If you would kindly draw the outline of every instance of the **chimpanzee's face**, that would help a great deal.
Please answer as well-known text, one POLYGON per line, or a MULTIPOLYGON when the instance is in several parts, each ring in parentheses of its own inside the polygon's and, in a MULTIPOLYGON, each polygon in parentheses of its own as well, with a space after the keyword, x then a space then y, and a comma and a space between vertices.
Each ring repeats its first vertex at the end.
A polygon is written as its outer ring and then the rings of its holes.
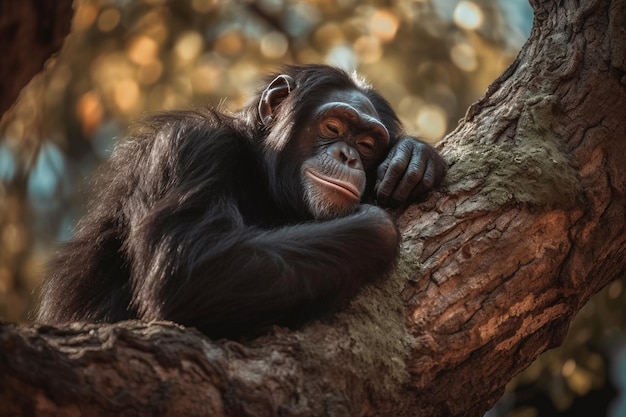
POLYGON ((368 98, 359 90, 338 90, 330 92, 313 112, 310 124, 303 130, 299 139, 310 146, 309 156, 303 162, 300 173, 306 203, 315 218, 320 219, 343 216, 356 210, 362 198, 366 182, 366 171, 376 166, 386 154, 390 143, 389 133, 380 120, 378 113, 368 98))
POLYGON ((258 105, 258 112, 261 123, 267 131, 264 139, 267 155, 271 155, 269 166, 274 167, 274 177, 271 182, 275 187, 276 200, 286 203, 302 200, 309 213, 316 219, 326 219, 344 216, 355 211, 360 204, 366 185, 366 172, 370 172, 384 159, 390 145, 390 135, 374 105, 358 87, 329 88, 325 91, 301 92, 292 76, 283 74, 275 78, 261 94, 258 105))

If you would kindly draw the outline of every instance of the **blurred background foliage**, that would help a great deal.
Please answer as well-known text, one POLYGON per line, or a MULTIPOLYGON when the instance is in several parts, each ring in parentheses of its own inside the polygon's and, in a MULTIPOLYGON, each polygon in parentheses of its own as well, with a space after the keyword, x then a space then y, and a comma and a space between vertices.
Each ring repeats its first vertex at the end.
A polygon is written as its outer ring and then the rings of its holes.
MULTIPOLYGON (((44 274, 45 261, 58 241, 69 239, 74 221, 81 215, 89 186, 86 178, 110 153, 116 141, 134 119, 149 111, 210 105, 236 111, 259 86, 261 76, 285 63, 321 62, 360 72, 391 102, 408 130, 434 143, 455 127, 467 108, 512 61, 530 32, 533 14, 526 0, 400 0, 378 1, 336 0, 177 0, 79 0, 76 7, 72 31, 62 51, 48 62, 46 70, 29 84, 14 107, 4 115, 0 128, 0 321, 27 322, 37 301, 37 288, 44 274)), ((516 417, 583 415, 581 404, 592 403, 595 415, 626 416, 626 400, 623 392, 626 381, 625 329, 626 295, 623 279, 610 285, 588 303, 575 321, 564 346, 546 353, 511 383, 507 393, 488 415, 516 417)))

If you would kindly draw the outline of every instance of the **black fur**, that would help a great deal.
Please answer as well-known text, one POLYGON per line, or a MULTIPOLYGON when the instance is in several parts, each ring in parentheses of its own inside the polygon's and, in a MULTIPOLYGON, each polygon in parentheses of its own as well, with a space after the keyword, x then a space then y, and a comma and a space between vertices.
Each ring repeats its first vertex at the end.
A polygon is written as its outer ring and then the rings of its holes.
MULTIPOLYGON (((298 139, 300 130, 307 125, 312 110, 319 104, 320 91, 331 89, 361 89, 374 104, 393 141, 400 133, 400 123, 386 101, 374 91, 355 84, 354 80, 341 71, 323 66, 288 67, 284 72, 293 77, 298 88, 280 105, 280 116, 268 127, 259 122, 257 100, 232 117, 212 110, 166 112, 149 117, 116 148, 110 160, 97 176, 95 195, 72 240, 62 246, 52 264, 49 278, 44 284, 39 320, 51 323, 78 321, 111 322, 127 319, 155 320, 164 319, 196 327, 211 337, 251 334, 271 324, 295 325, 312 316, 335 308, 355 293, 362 283, 388 271, 397 253, 398 236, 391 220, 381 209, 364 205, 353 214, 325 221, 314 221, 303 200, 299 172, 303 151, 298 139)), ((371 200, 376 172, 368 172, 368 196, 371 200)))

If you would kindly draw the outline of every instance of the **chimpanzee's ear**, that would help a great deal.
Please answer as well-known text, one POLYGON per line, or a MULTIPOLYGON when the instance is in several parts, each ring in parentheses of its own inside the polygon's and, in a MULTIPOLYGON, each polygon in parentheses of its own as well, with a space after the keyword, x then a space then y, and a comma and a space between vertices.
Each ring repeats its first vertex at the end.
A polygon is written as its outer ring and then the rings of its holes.
POLYGON ((271 122, 276 108, 289 94, 295 86, 295 81, 291 76, 283 74, 275 78, 262 93, 258 107, 259 115, 264 126, 271 122))

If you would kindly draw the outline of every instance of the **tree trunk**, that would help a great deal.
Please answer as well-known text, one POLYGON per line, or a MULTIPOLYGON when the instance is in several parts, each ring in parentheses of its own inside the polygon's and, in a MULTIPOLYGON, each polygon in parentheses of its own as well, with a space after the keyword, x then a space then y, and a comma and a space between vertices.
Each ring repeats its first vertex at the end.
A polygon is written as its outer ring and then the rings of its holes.
POLYGON ((67 328, 0 326, 0 404, 0 415, 85 415, 288 416, 481 416, 500 397, 507 382, 545 350, 560 344, 574 315, 594 292, 626 271, 626 23, 626 1, 534 1, 536 16, 532 36, 514 63, 469 110, 463 123, 439 145, 451 165, 444 189, 431 194, 423 203, 409 207, 398 219, 404 237, 402 254, 394 274, 366 287, 347 309, 326 322, 315 322, 294 333, 277 328, 273 333, 249 342, 213 341, 169 323, 100 325, 74 325, 67 328))

